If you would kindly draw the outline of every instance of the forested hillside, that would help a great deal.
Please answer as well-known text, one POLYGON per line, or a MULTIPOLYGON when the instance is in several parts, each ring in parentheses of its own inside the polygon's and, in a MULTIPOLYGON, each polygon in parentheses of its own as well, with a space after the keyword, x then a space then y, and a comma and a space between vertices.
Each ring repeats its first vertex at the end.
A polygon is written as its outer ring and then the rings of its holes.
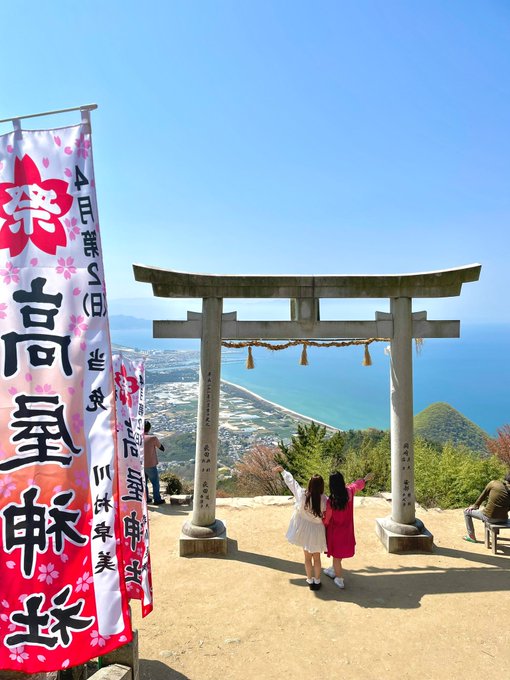
POLYGON ((415 437, 419 437, 438 444, 445 444, 450 441, 454 446, 463 445, 475 452, 484 454, 488 453, 487 444, 488 435, 480 427, 468 419, 447 403, 437 402, 429 406, 414 417, 414 429, 415 437))
MULTIPOLYGON (((305 486, 313 473, 320 473, 327 482, 331 471, 340 470, 348 482, 363 477, 369 472, 374 472, 374 480, 368 483, 363 493, 370 495, 391 490, 391 472, 390 435, 388 431, 369 430, 328 433, 324 427, 312 423, 307 425, 299 424, 296 433, 289 444, 280 443, 279 447, 265 447, 257 446, 247 452, 237 464, 233 478, 222 488, 233 495, 274 494, 274 475, 272 471, 276 464, 281 464, 292 473, 299 483, 305 486)), ((426 507, 461 507, 469 505, 491 479, 500 478, 506 473, 506 467, 497 456, 483 455, 462 443, 452 444, 452 437, 455 430, 450 429, 448 439, 444 444, 433 442, 420 436, 414 438, 415 491, 417 502, 426 507)), ((281 485, 281 493, 286 491, 281 485)))

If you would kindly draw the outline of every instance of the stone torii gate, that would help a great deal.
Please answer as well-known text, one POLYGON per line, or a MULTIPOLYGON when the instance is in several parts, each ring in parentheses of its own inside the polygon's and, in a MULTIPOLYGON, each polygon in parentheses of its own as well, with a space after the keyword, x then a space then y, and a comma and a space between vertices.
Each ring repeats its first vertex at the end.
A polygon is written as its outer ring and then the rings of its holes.
POLYGON ((376 531, 388 552, 415 551, 431 551, 433 538, 415 514, 413 429, 413 385, 412 338, 460 338, 460 321, 428 321, 426 312, 412 312, 412 299, 459 296, 463 283, 479 280, 481 265, 475 264, 454 269, 401 275, 319 276, 244 276, 183 273, 140 265, 133 265, 135 280, 152 284, 154 296, 173 298, 202 298, 202 313, 188 312, 187 321, 153 321, 153 336, 157 338, 199 338, 201 342, 193 514, 191 521, 184 525, 180 545, 180 555, 214 552, 227 553, 226 527, 216 516, 216 481, 220 386, 221 340, 357 339, 390 338, 391 356, 390 362, 391 516, 377 520, 376 531), (374 321, 320 321, 320 298, 390 298, 390 313, 376 312, 374 321), (290 321, 238 321, 236 312, 223 314, 223 298, 233 299, 268 298, 286 298, 290 300, 290 321))

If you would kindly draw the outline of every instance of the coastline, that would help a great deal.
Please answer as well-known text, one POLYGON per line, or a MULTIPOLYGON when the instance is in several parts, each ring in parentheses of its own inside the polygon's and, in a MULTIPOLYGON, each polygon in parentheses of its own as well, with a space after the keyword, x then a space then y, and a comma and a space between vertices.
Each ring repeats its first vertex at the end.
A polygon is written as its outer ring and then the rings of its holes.
POLYGON ((256 393, 251 391, 244 387, 221 378, 221 383, 228 385, 248 395, 257 401, 267 404, 276 409, 286 414, 308 422, 314 422, 319 425, 325 427, 329 430, 340 431, 339 428, 297 412, 262 397, 256 393))

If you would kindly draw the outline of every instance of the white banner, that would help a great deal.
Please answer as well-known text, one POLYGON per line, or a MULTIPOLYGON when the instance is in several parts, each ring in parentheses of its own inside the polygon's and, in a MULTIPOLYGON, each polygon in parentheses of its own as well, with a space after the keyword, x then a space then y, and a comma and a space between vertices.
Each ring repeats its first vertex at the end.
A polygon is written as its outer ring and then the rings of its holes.
POLYGON ((119 520, 114 506, 118 503, 116 477, 114 391, 104 278, 94 180, 90 131, 86 123, 56 130, 16 131, 0 137, 0 433, 0 520, 2 539, 0 570, 3 580, 0 602, 0 667, 31 673, 61 669, 79 664, 132 639, 126 594, 120 571, 119 520))
POLYGON ((142 600, 142 618, 152 611, 152 588, 149 546, 149 531, 147 505, 144 480, 144 489, 141 493, 137 484, 132 488, 131 479, 144 478, 144 449, 143 443, 145 403, 144 363, 140 361, 132 361, 121 355, 115 354, 113 358, 114 380, 116 392, 117 438, 120 508, 123 549, 123 570, 128 598, 142 600))

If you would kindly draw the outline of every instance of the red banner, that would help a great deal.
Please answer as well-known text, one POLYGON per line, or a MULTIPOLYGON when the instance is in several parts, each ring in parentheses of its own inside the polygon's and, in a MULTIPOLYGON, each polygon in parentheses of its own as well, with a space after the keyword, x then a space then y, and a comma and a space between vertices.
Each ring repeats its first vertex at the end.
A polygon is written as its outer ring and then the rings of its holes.
POLYGON ((145 492, 141 497, 130 492, 130 480, 144 475, 143 455, 144 451, 143 443, 145 400, 144 363, 132 361, 121 355, 113 355, 113 362, 116 393, 117 427, 117 441, 119 480, 120 507, 123 553, 123 571, 128 597, 141 600, 143 618, 152 611, 152 588, 149 546, 149 533, 147 504, 145 492))
MULTIPOLYGON (((0 597, 0 668, 30 673, 55 670, 77 665, 130 641, 132 635, 122 574, 116 464, 115 413, 112 364, 89 127, 86 121, 80 125, 56 130, 13 132, 0 137, 0 467, 0 505, 2 593, 0 597)), ((138 495, 144 495, 142 474, 132 485, 138 495)))

